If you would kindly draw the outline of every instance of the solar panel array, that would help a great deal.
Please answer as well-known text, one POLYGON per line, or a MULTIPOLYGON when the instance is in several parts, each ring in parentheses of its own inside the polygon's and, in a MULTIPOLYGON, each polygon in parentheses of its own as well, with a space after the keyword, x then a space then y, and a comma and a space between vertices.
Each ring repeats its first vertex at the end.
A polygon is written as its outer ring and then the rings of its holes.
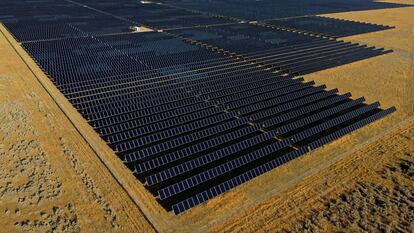
POLYGON ((10 29, 17 40, 22 42, 26 41, 45 40, 92 35, 93 36, 109 34, 132 32, 131 26, 136 26, 147 25, 155 29, 176 28, 206 25, 220 24, 234 22, 224 18, 220 18, 156 4, 142 4, 138 1, 85 1, 81 2, 69 1, 48 0, 36 2, 26 0, 24 1, 7 1, 0 4, 0 20, 10 29), (87 3, 90 5, 83 5, 87 3))
POLYGON ((235 23, 227 17, 215 17, 208 14, 203 14, 189 10, 186 10, 174 7, 170 7, 165 5, 155 4, 143 4, 138 1, 134 0, 113 1, 111 0, 98 1, 94 0, 82 0, 78 2, 117 16, 132 20, 157 29, 166 29, 188 27, 229 23, 235 23))
MULTIPOLYGON (((165 208, 179 214, 293 159, 393 112, 396 108, 380 109, 378 103, 366 104, 364 98, 352 99, 350 93, 339 94, 337 89, 327 90, 325 85, 318 86, 294 75, 322 69, 381 54, 386 51, 327 38, 301 34, 295 32, 246 24, 235 24, 172 30, 167 32, 119 33, 119 28, 90 26, 108 22, 106 17, 112 17, 114 24, 140 21, 138 2, 126 1, 84 1, 80 3, 71 1, 44 0, 34 2, 29 0, 24 8, 12 2, 0 15, 12 33, 23 41, 22 45, 58 88, 116 153, 136 177, 140 180, 165 208), (78 34, 66 28, 49 30, 54 25, 73 25, 81 19, 90 23, 76 25, 78 34), (55 5, 53 13, 40 10, 49 4, 55 5), (33 30, 26 34, 25 27, 32 18, 34 23, 26 28, 33 30), (39 15, 32 15, 35 9, 39 9, 39 15), (6 9, 14 15, 5 15, 6 9), (48 18, 40 24, 40 18, 48 18)), ((158 28, 195 25, 187 22, 188 18, 176 21, 176 9, 165 11, 162 5, 142 4, 153 8, 141 12, 158 28), (161 14, 159 21, 155 20, 157 14, 161 14)), ((202 15, 217 19, 221 17, 202 15)))
POLYGON ((56 39, 68 37, 80 37, 90 35, 97 35, 115 33, 131 32, 130 26, 134 26, 134 23, 118 19, 71 3, 63 1, 44 1, 34 4, 29 1, 22 2, 16 1, 12 1, 20 4, 15 6, 9 5, 4 5, 0 10, 0 14, 4 24, 9 30, 13 32, 14 37, 19 41, 30 41, 56 39))
POLYGON ((336 90, 325 90, 325 86, 315 87, 313 82, 305 82, 301 79, 292 79, 292 75, 283 75, 264 70, 245 60, 223 55, 161 33, 146 33, 95 37, 75 38, 27 43, 23 45, 49 74, 51 78, 72 103, 96 129, 137 177, 148 185, 149 190, 159 197, 162 205, 179 213, 192 206, 189 202, 208 190, 286 154, 292 153, 299 148, 306 152, 307 145, 323 137, 370 117, 376 119, 393 110, 381 111, 377 104, 365 105, 363 99, 351 100, 349 94, 338 95, 336 90))
POLYGON ((144 4, 139 1, 133 0, 114 1, 108 0, 99 1, 93 0, 79 0, 74 2, 80 5, 85 5, 100 12, 104 12, 108 14, 145 25, 149 26, 156 29, 163 29, 187 27, 191 27, 203 25, 209 25, 229 23, 234 23, 234 21, 229 19, 226 17, 215 17, 207 14, 203 14, 188 10, 157 4, 144 4))
POLYGON ((345 20, 326 17, 318 16, 302 16, 304 17, 299 17, 280 19, 262 21, 266 24, 287 29, 303 32, 321 35, 336 38, 372 32, 389 29, 393 28, 393 27, 368 23, 345 20))
POLYGON ((168 32, 179 35, 194 43, 200 42, 208 46, 213 46, 225 51, 243 56, 245 58, 266 66, 271 66, 275 69, 287 73, 302 75, 345 64, 392 52, 393 51, 369 47, 355 43, 346 42, 302 34, 290 31, 249 24, 238 24, 234 25, 226 25, 174 30, 168 32))

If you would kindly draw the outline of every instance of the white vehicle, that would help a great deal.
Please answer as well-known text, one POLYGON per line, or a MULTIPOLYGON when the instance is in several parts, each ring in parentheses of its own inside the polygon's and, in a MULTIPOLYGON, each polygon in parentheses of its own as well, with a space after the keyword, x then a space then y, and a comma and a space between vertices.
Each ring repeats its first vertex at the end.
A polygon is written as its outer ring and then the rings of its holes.
POLYGON ((141 32, 141 27, 139 26, 132 26, 129 28, 133 31, 131 32, 141 32))

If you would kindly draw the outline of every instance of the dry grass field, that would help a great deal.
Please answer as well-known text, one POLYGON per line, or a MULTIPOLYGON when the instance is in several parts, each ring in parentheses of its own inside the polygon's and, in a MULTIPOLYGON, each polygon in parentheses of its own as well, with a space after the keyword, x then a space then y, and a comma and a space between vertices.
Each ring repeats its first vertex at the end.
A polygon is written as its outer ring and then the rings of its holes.
MULTIPOLYGON (((24 51, 2 27, 0 35, 0 214, 0 232, 225 232, 274 232, 339 231, 346 232, 375 231, 390 232, 396 230, 402 232, 414 232, 414 7, 331 14, 327 16, 395 26, 394 29, 348 37, 343 40, 363 43, 395 50, 393 53, 307 75, 305 79, 339 89, 342 93, 351 92, 354 98, 365 96, 368 102, 380 101, 383 107, 397 106, 397 112, 385 118, 234 189, 227 193, 178 216, 166 212, 135 178, 70 104, 24 51)), ((413 0, 400 0, 395 2, 414 4, 413 0)))

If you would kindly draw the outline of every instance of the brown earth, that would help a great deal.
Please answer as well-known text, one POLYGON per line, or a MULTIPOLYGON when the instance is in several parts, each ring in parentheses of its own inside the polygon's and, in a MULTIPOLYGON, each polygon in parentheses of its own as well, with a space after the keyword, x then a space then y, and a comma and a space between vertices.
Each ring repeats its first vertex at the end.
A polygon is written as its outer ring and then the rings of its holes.
POLYGON ((308 75, 306 79, 326 84, 331 88, 338 87, 341 92, 351 92, 354 97, 365 96, 369 102, 379 100, 384 107, 397 106, 397 113, 287 164, 179 216, 168 213, 158 205, 154 199, 123 165, 29 57, 2 27, 0 37, 0 214, 0 232, 18 232, 22 231, 39 232, 145 232, 160 231, 164 232, 225 231, 340 231, 387 231, 393 229, 409 232, 413 229, 413 189, 414 123, 412 118, 414 109, 414 7, 333 14, 328 16, 396 26, 395 29, 349 37, 344 39, 392 49, 394 53, 308 75))

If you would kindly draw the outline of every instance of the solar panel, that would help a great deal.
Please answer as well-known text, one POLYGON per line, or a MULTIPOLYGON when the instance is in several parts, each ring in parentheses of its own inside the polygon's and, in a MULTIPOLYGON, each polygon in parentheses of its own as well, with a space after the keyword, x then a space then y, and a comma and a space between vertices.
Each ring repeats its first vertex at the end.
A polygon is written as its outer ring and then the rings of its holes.
POLYGON ((206 154, 185 162, 183 162, 177 166, 173 168, 163 172, 162 174, 170 174, 169 178, 173 177, 178 175, 209 164, 221 159, 225 158, 257 145, 273 138, 275 134, 271 133, 267 133, 265 134, 261 134, 252 137, 245 140, 240 140, 240 141, 223 148, 215 151, 211 153, 206 154))
MULTIPOLYGON (((322 69, 326 69, 338 66, 344 64, 342 61, 342 63, 337 61, 332 60, 330 62, 311 67, 302 67, 293 71, 295 74, 302 75, 308 74, 322 69)), ((373 57, 380 55, 387 54, 392 52, 391 50, 387 50, 385 51, 380 49, 380 50, 371 52, 366 54, 360 54, 356 56, 346 56, 343 61, 346 63, 349 63, 361 60, 361 59, 365 59, 373 57)))
MULTIPOLYGON (((158 174, 158 177, 163 176, 165 180, 166 178, 171 178, 171 174, 177 175, 188 171, 197 167, 198 166, 202 166, 206 164, 230 154, 239 153, 230 149, 230 148, 234 148, 239 151, 246 149, 256 144, 261 143, 274 137, 296 129, 304 126, 318 120, 322 119, 326 117, 340 112, 358 105, 362 103, 364 99, 359 99, 359 100, 347 102, 343 104, 327 110, 320 112, 309 117, 304 118, 304 121, 302 120, 285 125, 281 127, 260 135, 232 145, 221 150, 216 151, 213 153, 202 156, 190 161, 183 163, 172 169, 170 169, 166 172, 162 173, 162 175, 158 174), (305 124, 302 122, 306 122, 305 124)), ((161 181, 163 179, 158 179, 161 181)))

